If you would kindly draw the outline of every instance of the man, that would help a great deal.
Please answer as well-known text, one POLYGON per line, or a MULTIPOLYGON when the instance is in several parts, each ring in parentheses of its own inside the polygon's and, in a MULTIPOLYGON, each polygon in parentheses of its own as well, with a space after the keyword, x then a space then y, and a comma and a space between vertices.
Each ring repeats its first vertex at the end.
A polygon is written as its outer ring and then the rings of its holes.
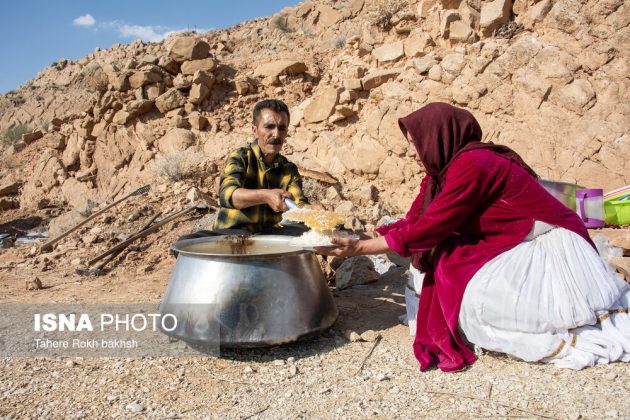
POLYGON ((303 192, 301 179, 296 165, 288 161, 280 152, 286 140, 290 118, 288 106, 280 100, 268 99, 257 103, 254 107, 252 129, 255 141, 230 153, 227 158, 225 168, 221 177, 219 190, 220 208, 214 224, 214 231, 220 231, 226 229, 238 229, 256 233, 281 233, 274 228, 282 219, 281 212, 289 210, 283 200, 290 197, 300 206, 308 205, 308 201, 303 192))

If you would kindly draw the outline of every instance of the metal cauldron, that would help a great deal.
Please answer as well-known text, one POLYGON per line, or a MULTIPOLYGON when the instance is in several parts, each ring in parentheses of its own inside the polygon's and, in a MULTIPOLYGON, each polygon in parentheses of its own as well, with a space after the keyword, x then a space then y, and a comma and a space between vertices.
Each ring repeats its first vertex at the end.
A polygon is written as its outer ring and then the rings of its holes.
POLYGON ((338 313, 321 268, 312 252, 289 245, 289 236, 221 236, 183 240, 175 243, 172 248, 178 255, 173 274, 160 307, 162 315, 168 313, 177 316, 177 327, 172 331, 163 331, 169 335, 194 344, 227 347, 260 347, 292 342, 325 331, 335 322, 338 313))

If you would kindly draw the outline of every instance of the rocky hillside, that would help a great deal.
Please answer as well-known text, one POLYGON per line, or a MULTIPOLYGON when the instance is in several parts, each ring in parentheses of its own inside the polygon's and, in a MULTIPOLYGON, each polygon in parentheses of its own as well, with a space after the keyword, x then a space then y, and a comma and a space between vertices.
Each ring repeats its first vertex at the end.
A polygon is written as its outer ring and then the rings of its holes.
POLYGON ((406 154, 406 143, 397 126, 397 119, 431 101, 445 101, 470 109, 481 121, 485 139, 513 146, 543 177, 610 189, 630 183, 630 79, 630 4, 621 0, 425 0, 341 0, 307 1, 268 18, 250 21, 222 31, 173 35, 160 43, 133 42, 94 52, 76 62, 62 60, 48 67, 16 91, 0 96, 0 133, 4 140, 0 179, 0 207, 42 208, 52 204, 83 208, 102 204, 148 183, 193 179, 201 194, 214 194, 217 175, 226 152, 251 140, 250 115, 254 102, 272 96, 287 101, 292 110, 290 137, 284 153, 306 171, 309 193, 317 199, 357 215, 356 224, 374 224, 384 214, 404 211, 415 194, 422 174, 406 154))

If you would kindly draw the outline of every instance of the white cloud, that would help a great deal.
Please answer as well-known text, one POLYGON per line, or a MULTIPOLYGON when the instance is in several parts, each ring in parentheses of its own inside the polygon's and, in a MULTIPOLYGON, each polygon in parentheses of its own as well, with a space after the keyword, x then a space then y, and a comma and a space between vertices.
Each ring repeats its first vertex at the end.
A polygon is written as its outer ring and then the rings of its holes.
MULTIPOLYGON (((96 28, 103 30, 116 31, 121 38, 134 39, 139 39, 150 42, 157 42, 161 41, 168 36, 174 33, 189 31, 192 29, 175 29, 168 27, 157 25, 131 25, 118 20, 99 22, 96 28)), ((95 18, 88 14, 75 19, 73 23, 76 26, 91 27, 96 24, 95 18)), ((200 33, 207 32, 209 29, 199 29, 195 28, 194 30, 200 33)))
POLYGON ((131 25, 123 24, 119 26, 118 25, 117 29, 121 37, 126 38, 139 38, 145 41, 155 42, 160 41, 164 38, 166 32, 164 28, 153 26, 149 26, 131 25))
POLYGON ((88 14, 81 16, 78 17, 73 20, 73 25, 77 26, 90 27, 94 26, 96 22, 96 21, 93 16, 91 16, 88 12, 88 14))

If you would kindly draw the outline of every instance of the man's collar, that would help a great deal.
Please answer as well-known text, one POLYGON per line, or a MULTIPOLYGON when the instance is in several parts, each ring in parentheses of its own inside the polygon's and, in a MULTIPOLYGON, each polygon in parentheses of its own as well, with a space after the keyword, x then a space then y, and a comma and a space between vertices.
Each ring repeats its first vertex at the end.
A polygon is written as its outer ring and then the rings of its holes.
MULTIPOLYGON (((264 165, 263 168, 267 169, 268 165, 266 165, 263 159, 262 152, 258 144, 256 138, 251 144, 252 150, 258 161, 264 165)), ((284 160, 281 154, 278 154, 275 158, 273 162, 269 167, 272 168, 278 168, 283 164, 284 160)))

